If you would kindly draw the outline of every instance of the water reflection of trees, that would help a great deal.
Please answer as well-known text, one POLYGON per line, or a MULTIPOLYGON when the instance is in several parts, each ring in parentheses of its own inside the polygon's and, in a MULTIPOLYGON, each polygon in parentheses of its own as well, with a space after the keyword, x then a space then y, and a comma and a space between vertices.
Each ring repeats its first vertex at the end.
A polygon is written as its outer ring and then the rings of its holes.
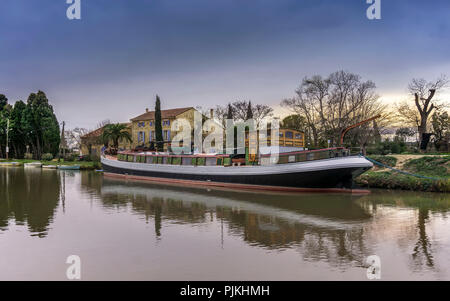
POLYGON ((450 208, 450 194, 428 193, 404 192, 382 191, 376 191, 370 195, 365 197, 361 201, 365 204, 366 209, 370 207, 370 212, 376 212, 378 207, 393 206, 397 208, 410 208, 416 210, 416 220, 412 221, 411 234, 410 240, 415 240, 412 250, 408 250, 411 255, 413 269, 421 270, 424 265, 430 268, 435 268, 435 262, 433 253, 437 248, 437 246, 433 246, 428 233, 427 228, 431 220, 430 215, 438 215, 445 219, 448 218, 448 212, 450 208))
MULTIPOLYGON (((234 192, 230 191, 204 190, 175 187, 165 187, 146 183, 128 182, 104 178, 102 182, 101 195, 102 204, 105 208, 113 210, 131 210, 148 221, 152 219, 155 224, 155 235, 159 237, 165 232, 161 226, 163 222, 195 225, 214 221, 226 224, 228 233, 240 237, 249 244, 272 250, 281 250, 295 248, 307 259, 318 260, 325 258, 332 264, 343 262, 354 261, 362 264, 363 259, 369 252, 364 243, 362 226, 371 216, 348 195, 272 195, 234 192)), ((95 182, 87 179, 84 184, 95 182)))
POLYGON ((38 169, 8 168, 1 168, 0 173, 0 211, 0 230, 7 231, 10 220, 14 220, 17 225, 26 225, 33 236, 44 237, 47 235, 50 225, 53 221, 55 211, 58 205, 60 194, 60 178, 58 172, 38 169))

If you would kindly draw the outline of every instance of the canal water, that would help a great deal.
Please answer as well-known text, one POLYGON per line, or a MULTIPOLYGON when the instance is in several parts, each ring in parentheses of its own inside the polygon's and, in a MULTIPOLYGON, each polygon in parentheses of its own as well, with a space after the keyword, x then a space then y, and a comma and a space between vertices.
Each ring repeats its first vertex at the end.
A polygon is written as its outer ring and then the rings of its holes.
POLYGON ((380 276, 382 280, 450 280, 450 195, 392 191, 373 191, 370 195, 356 196, 333 194, 308 194, 284 195, 204 189, 200 187, 165 186, 105 178, 100 173, 16 168, 0 168, 0 280, 66 280, 67 256, 76 255, 81 258, 81 280, 367 280, 367 256, 376 255, 380 260, 380 276))

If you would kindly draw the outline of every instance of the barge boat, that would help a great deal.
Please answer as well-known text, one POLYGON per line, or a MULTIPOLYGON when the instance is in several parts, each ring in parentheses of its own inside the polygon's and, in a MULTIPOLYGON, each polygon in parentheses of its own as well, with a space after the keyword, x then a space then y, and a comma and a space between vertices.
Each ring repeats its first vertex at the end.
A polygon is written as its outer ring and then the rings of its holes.
POLYGON ((371 168, 373 164, 361 156, 351 156, 349 150, 342 147, 316 150, 307 150, 279 153, 277 163, 271 164, 271 155, 259 154, 253 158, 246 152, 245 157, 237 158, 233 155, 223 154, 212 154, 178 155, 167 153, 122 151, 115 157, 102 155, 101 161, 105 176, 122 177, 133 179, 198 186, 205 186, 228 187, 240 189, 255 189, 291 192, 357 192, 353 189, 353 179, 371 168))

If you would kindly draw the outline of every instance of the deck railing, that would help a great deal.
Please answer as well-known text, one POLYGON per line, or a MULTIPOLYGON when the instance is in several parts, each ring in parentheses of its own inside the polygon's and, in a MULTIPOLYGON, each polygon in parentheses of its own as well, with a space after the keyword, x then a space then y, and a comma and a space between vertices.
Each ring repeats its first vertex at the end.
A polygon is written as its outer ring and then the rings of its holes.
MULTIPOLYGON (((201 154, 195 155, 152 154, 146 154, 124 151, 126 152, 119 152, 116 158, 120 161, 124 161, 138 163, 156 164, 179 165, 208 166, 229 166, 234 164, 232 163, 242 163, 243 159, 234 159, 229 155, 224 154, 214 155, 201 154)), ((308 161, 319 160, 350 156, 350 150, 340 147, 336 148, 332 148, 313 150, 300 151, 284 153, 280 153, 277 164, 285 164, 308 161)), ((262 165, 266 165, 270 164, 271 154, 260 154, 259 157, 258 163, 262 165)))

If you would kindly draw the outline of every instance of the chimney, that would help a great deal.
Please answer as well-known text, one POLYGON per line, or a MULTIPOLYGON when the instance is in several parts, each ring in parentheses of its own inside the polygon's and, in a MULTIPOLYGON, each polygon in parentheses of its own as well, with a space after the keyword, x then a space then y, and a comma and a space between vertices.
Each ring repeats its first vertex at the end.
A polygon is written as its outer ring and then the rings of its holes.
POLYGON ((212 109, 210 109, 210 119, 213 119, 214 117, 214 110, 212 109))
POLYGON ((150 112, 149 111, 148 107, 147 109, 146 107, 146 113, 150 112))

